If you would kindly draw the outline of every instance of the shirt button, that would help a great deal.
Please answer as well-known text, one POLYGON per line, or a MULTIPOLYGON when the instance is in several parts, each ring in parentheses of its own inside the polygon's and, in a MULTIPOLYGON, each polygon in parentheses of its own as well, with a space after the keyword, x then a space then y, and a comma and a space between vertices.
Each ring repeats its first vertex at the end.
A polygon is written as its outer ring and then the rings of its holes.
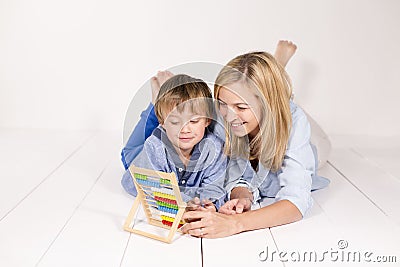
POLYGON ((184 180, 182 180, 181 183, 184 184, 187 182, 184 180))
POLYGON ((179 168, 179 172, 182 172, 183 170, 183 168, 179 168))

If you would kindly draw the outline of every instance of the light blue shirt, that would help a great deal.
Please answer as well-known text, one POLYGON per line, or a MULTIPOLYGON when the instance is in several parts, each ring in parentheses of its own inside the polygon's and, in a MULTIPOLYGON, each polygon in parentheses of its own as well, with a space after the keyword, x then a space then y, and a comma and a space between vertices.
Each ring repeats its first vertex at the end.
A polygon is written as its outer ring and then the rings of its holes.
POLYGON ((303 215, 312 207, 313 202, 310 191, 323 188, 329 184, 329 180, 323 177, 316 175, 317 163, 317 156, 315 148, 310 142, 311 132, 310 125, 306 115, 300 107, 299 107, 291 101, 290 105, 292 116, 292 128, 282 166, 278 171, 274 172, 271 171, 260 164, 257 173, 252 167, 249 161, 244 159, 230 159, 227 172, 228 181, 225 186, 228 193, 234 188, 240 186, 246 187, 253 193, 254 201, 257 201, 265 197, 274 197, 276 201, 283 200, 288 200, 296 206, 303 215))

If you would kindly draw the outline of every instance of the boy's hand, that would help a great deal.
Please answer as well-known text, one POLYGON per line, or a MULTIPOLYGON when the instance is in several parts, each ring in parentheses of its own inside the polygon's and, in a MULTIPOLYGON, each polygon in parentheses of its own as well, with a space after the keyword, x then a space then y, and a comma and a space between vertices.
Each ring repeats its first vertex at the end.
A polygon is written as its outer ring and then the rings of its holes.
POLYGON ((160 88, 163 84, 166 81, 173 76, 175 75, 169 71, 158 71, 157 75, 151 78, 150 83, 151 83, 152 95, 152 101, 153 105, 154 105, 158 95, 160 88))
POLYGON ((208 199, 205 199, 201 201, 200 200, 198 197, 195 197, 187 203, 187 206, 185 211, 205 210, 208 211, 216 211, 216 208, 212 201, 208 199))
MULTIPOLYGON (((196 197, 191 200, 187 202, 187 205, 185 211, 186 212, 199 210, 201 207, 201 203, 199 198, 197 197, 196 197)), ((197 219, 186 219, 185 222, 188 223, 199 220, 197 219)))
POLYGON ((241 213, 247 211, 251 209, 251 200, 248 198, 240 198, 238 199, 233 199, 228 201, 220 208, 219 212, 225 214, 231 215, 232 214, 241 213))
POLYGON ((205 210, 210 211, 216 212, 214 211, 216 211, 216 207, 215 206, 211 201, 212 200, 206 199, 205 199, 201 202, 203 202, 203 206, 205 210))
MULTIPOLYGON (((216 211, 216 207, 214 205, 211 201, 212 200, 205 199, 201 201, 200 200, 198 197, 196 197, 194 198, 188 202, 187 201, 187 206, 185 210, 185 212, 192 211, 210 211, 214 212, 216 211)), ((192 221, 188 221, 186 222, 190 222, 192 221)))
POLYGON ((187 201, 187 206, 185 211, 193 211, 197 210, 201 207, 201 203, 199 198, 197 197, 194 198, 188 202, 187 201))

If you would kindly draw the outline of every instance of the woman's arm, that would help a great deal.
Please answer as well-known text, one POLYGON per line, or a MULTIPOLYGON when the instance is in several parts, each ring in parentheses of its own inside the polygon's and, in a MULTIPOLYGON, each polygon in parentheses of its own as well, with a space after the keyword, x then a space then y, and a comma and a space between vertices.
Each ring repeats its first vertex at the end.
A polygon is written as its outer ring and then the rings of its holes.
POLYGON ((302 216, 300 212, 294 204, 287 200, 282 200, 260 209, 238 214, 230 215, 205 210, 195 211, 189 211, 184 214, 183 219, 190 221, 193 220, 200 219, 200 220, 185 224, 182 228, 182 231, 191 235, 199 237, 212 238, 218 238, 233 235, 241 232, 266 228, 286 224, 300 220, 302 216))
POLYGON ((298 208, 291 202, 287 200, 282 200, 272 204, 259 209, 246 212, 247 213, 237 214, 239 225, 242 225, 239 232, 260 229, 270 227, 291 223, 302 219, 302 215, 298 208))

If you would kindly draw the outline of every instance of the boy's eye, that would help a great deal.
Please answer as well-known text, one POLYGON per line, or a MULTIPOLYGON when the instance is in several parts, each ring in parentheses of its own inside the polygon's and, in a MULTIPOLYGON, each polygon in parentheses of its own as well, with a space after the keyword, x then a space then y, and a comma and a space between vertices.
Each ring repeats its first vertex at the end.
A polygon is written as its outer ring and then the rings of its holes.
POLYGON ((174 121, 169 122, 173 125, 178 125, 179 123, 180 122, 174 121))
POLYGON ((241 111, 244 111, 245 110, 250 108, 247 106, 236 106, 237 109, 241 111))
POLYGON ((193 117, 190 119, 190 123, 197 123, 203 118, 199 116, 195 116, 197 117, 193 117))

